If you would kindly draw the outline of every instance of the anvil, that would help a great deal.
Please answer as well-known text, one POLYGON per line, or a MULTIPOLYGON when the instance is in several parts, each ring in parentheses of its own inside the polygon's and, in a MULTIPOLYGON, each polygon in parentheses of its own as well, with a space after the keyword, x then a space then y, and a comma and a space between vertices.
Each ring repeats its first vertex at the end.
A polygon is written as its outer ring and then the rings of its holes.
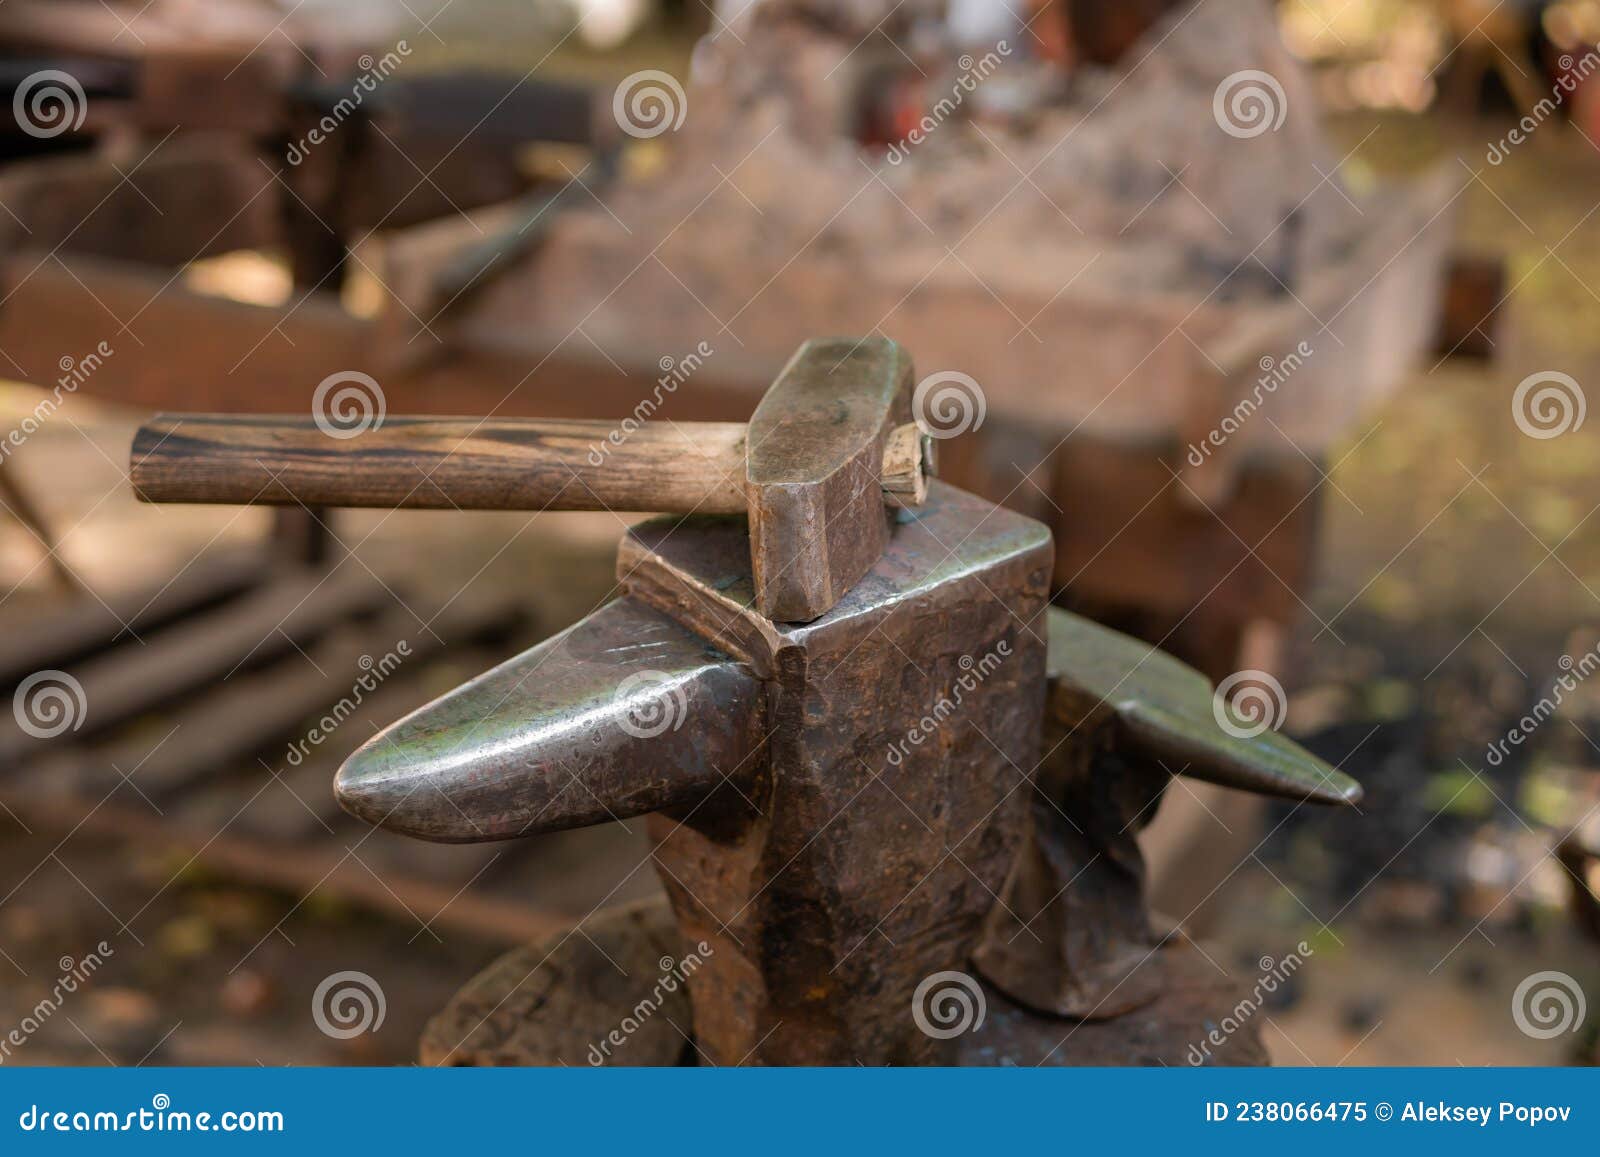
POLYGON ((744 524, 734 517, 650 521, 627 532, 618 555, 623 596, 573 627, 394 724, 350 757, 335 787, 345 808, 384 827, 437 841, 505 838, 648 814, 655 861, 685 937, 713 948, 690 984, 697 1047, 717 1063, 839 1064, 928 1062, 939 1058, 939 1043, 919 1030, 906 1010, 927 975, 964 964, 1023 843, 1044 703, 1045 611, 1051 562, 1050 532, 1038 523, 934 482, 922 508, 899 512, 884 556, 831 612, 807 625, 778 624, 756 613, 744 524))
MULTIPOLYGON (((748 428, 708 434, 749 466, 744 484, 675 463, 663 437, 627 469, 580 476, 586 489, 684 504, 732 485, 726 512, 650 519, 626 532, 617 555, 618 597, 569 629, 394 723, 349 757, 334 785, 342 806, 375 824, 436 842, 497 840, 647 815, 653 854, 682 942, 704 947, 688 985, 694 1049, 714 1064, 948 1063, 1053 1053, 1062 1018, 1103 1016, 1150 1000, 1154 989, 1139 965, 1161 950, 1144 910, 1136 832, 1173 772, 1324 803, 1353 800, 1354 783, 1275 735, 1246 742, 1225 733, 1206 679, 1152 648, 1047 608, 1053 543, 1043 524, 922 476, 925 460, 914 454, 909 486, 891 491, 890 451, 911 379, 909 359, 891 343, 838 339, 804 348, 748 428), (1010 1008, 985 1035, 956 1040, 917 1011, 931 981, 959 974, 979 994, 971 967, 1010 1008), (777 590, 798 595, 804 621, 784 614, 777 590), (810 577, 797 585, 784 580, 790 562, 810 577)), ((143 433, 133 480, 147 499, 368 500, 419 492, 415 472, 451 497, 549 496, 555 483, 514 477, 516 464, 569 465, 557 443, 505 430, 467 444, 468 468, 453 470, 440 432, 419 418, 376 446, 319 444, 268 420, 168 419, 143 433)), ((581 1000, 554 1000, 550 1040, 607 1028, 581 1000)), ((648 919, 619 934, 636 949, 663 933, 648 919)))

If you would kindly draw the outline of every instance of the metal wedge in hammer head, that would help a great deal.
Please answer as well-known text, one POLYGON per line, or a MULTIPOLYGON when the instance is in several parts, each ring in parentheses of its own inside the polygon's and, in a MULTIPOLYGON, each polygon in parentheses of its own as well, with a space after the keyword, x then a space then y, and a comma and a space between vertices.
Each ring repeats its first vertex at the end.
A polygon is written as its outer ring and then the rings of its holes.
POLYGON ((709 947, 690 982, 696 1049, 716 1063, 845 1064, 935 1062, 949 1045, 919 1028, 911 1006, 919 985, 932 974, 963 968, 1022 844, 1043 706, 1045 642, 1042 620, 1052 559, 1049 531, 1040 524, 935 482, 922 508, 898 512, 882 555, 830 612, 807 624, 779 623, 757 611, 750 552, 740 519, 708 516, 650 521, 629 531, 619 551, 618 574, 625 595, 563 634, 391 726, 350 757, 338 776, 338 794, 347 808, 396 830, 433 839, 474 840, 545 831, 649 812, 654 858, 686 941, 709 947))
POLYGON ((137 496, 146 501, 440 509, 595 510, 747 514, 756 610, 777 621, 809 621, 828 611, 883 553, 892 510, 922 502, 931 470, 931 444, 911 421, 911 361, 902 348, 886 338, 834 338, 808 342, 797 352, 763 397, 749 424, 585 421, 390 416, 361 431, 340 429, 323 413, 301 419, 243 415, 158 415, 137 432, 129 474, 137 496))

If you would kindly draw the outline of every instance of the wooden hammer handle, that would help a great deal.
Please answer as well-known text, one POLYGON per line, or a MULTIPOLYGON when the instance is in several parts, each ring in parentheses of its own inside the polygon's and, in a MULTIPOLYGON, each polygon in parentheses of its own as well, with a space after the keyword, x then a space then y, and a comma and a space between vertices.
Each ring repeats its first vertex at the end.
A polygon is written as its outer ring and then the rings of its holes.
MULTIPOLYGON (((134 439, 129 476, 138 497, 145 502, 499 510, 595 510, 722 513, 745 513, 745 424, 542 420, 453 417, 390 417, 350 438, 332 437, 312 419, 253 415, 160 414, 143 426, 134 439)), ((908 502, 920 501, 924 481, 920 461, 907 466, 904 431, 897 431, 886 450, 886 489, 903 491, 908 502)))

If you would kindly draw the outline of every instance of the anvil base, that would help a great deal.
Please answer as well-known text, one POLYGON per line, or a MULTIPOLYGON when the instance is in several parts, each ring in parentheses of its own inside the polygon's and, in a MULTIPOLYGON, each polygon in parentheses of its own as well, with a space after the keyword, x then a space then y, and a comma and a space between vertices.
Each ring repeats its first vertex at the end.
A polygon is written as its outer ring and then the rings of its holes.
MULTIPOLYGON (((696 946, 684 943, 664 898, 599 913, 577 929, 508 952, 472 980, 426 1026, 419 1051, 422 1064, 458 1066, 627 1065, 660 1066, 698 1064, 688 994, 678 978, 693 965, 696 946)), ((1198 1054, 1211 1065, 1265 1065, 1270 1061, 1253 1026, 1247 1022, 1217 1045, 1209 1035, 1233 1013, 1244 990, 1224 978, 1179 936, 1157 951, 1146 966, 1162 972, 1163 991, 1153 1002, 1123 1016, 1092 1022, 1039 1015, 1017 1005, 986 984, 983 1027, 959 1038, 958 1063, 975 1066, 1048 1064, 1066 1066, 1189 1065, 1198 1054)))

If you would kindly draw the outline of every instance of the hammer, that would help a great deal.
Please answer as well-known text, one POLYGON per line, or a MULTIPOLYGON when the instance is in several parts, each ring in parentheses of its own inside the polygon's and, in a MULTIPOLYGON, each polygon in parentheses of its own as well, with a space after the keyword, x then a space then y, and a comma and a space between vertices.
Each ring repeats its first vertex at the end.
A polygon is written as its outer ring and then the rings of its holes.
MULTIPOLYGON (((1029 810, 1047 717, 1135 746, 1138 753, 1235 786, 1331 800, 1350 798, 1354 785, 1283 743, 1230 744, 1217 734, 1203 678, 1163 668, 1143 646, 1108 641, 1046 611, 1054 552, 1047 527, 939 482, 928 483, 917 510, 885 510, 883 446, 908 410, 909 359, 891 342, 808 344, 780 377, 745 433, 750 522, 729 513, 651 520, 629 529, 618 551, 619 597, 564 631, 397 721, 349 756, 334 785, 345 810, 392 831, 443 843, 507 839, 643 816, 679 931, 707 957, 688 983, 696 1052, 720 1064, 946 1063, 967 1055, 916 1011, 931 981, 965 968, 991 931, 997 896, 1016 896, 1017 859, 1029 845, 1029 810), (856 576, 808 621, 781 620, 761 611, 761 527, 821 576, 856 576), (834 537, 828 522, 849 519, 873 550, 834 537), (849 571, 827 569, 834 548, 855 551, 849 571)), ((988 978, 1010 992, 1011 964, 1045 970, 1045 986, 1016 993, 1047 1008, 1062 992, 1081 1001, 1084 976, 1103 979, 1111 964, 1091 941, 1099 927, 1075 896, 1044 919, 1055 949, 1024 958, 979 960, 988 978)), ((1096 833, 1110 856, 1131 827, 1112 777, 1096 773, 1088 785, 1043 783, 1076 812, 1114 818, 1113 831, 1096 833)), ((215 501, 205 474, 190 474, 183 495, 215 501)), ((1131 919, 1117 943, 1143 949, 1147 930, 1131 919)), ((1141 774, 1129 800, 1142 804, 1158 784, 1141 774)), ((147 498, 173 494, 135 470, 147 498)), ((1125 888, 1114 895, 1142 912, 1142 898, 1125 888)), ((1051 750, 1083 755, 1060 735, 1051 750)), ((191 473, 213 457, 189 454, 191 473)))
POLYGON ((134 439, 130 476, 137 497, 146 502, 450 509, 651 511, 664 513, 747 514, 757 610, 770 620, 808 622, 830 610, 884 552, 892 509, 922 504, 932 468, 931 443, 911 420, 911 359, 892 340, 834 338, 807 341, 784 367, 747 423, 561 421, 447 417, 389 417, 364 430, 328 432, 326 416, 299 418, 251 415, 161 414, 143 426, 134 439))

